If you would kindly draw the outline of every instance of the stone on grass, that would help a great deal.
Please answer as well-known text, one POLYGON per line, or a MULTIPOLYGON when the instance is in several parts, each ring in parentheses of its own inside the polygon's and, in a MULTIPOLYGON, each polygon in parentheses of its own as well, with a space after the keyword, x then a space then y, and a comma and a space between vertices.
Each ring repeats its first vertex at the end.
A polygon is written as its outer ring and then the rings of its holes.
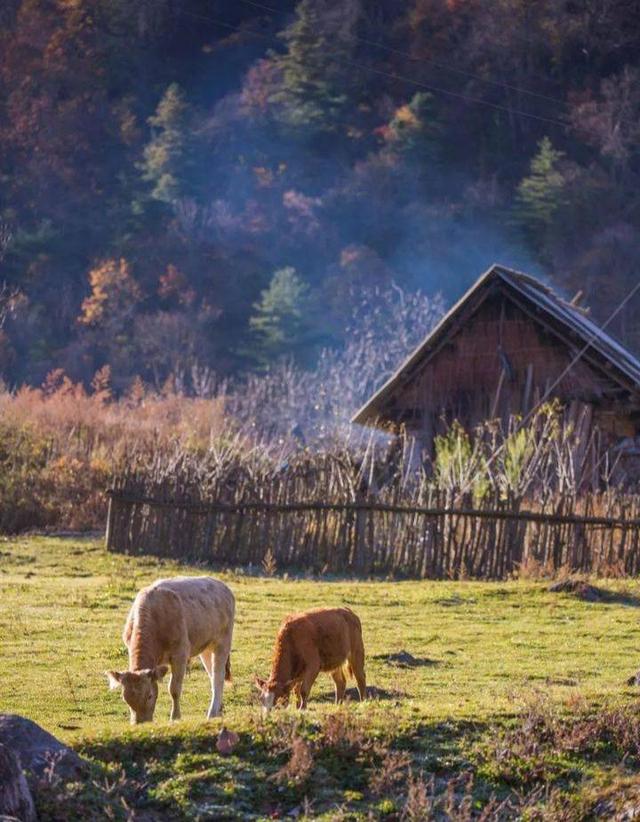
POLYGON ((21 822, 34 822, 36 816, 34 804, 29 787, 18 758, 7 746, 0 743, 0 819, 15 819, 21 822))
POLYGON ((18 759, 33 789, 39 780, 46 779, 51 780, 54 776, 66 781, 71 781, 81 777, 85 769, 85 763, 72 749, 62 743, 34 722, 21 716, 9 714, 0 714, 0 744, 5 745, 18 759))

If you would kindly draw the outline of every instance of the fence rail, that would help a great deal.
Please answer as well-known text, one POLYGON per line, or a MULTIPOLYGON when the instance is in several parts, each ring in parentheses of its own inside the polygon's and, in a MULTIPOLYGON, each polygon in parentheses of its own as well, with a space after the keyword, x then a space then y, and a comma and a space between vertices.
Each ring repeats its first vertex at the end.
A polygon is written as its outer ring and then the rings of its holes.
POLYGON ((535 500, 525 509, 520 501, 491 496, 479 507, 446 505, 446 495, 434 495, 429 506, 375 501, 355 493, 356 499, 329 501, 292 499, 290 493, 274 494, 275 499, 201 499, 199 493, 170 495, 167 488, 156 489, 155 495, 136 492, 128 478, 109 491, 109 509, 106 538, 108 550, 136 554, 151 554, 237 566, 261 564, 269 556, 279 568, 295 568, 327 573, 382 574, 423 578, 505 578, 532 564, 551 571, 563 568, 567 570, 634 575, 640 573, 640 497, 613 497, 601 494, 554 497, 552 510, 533 510, 535 500))

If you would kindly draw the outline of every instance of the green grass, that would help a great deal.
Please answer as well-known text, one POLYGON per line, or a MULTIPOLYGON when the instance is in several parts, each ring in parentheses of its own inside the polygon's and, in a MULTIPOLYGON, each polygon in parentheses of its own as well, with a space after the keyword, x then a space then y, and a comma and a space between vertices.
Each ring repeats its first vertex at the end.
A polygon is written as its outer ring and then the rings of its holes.
MULTIPOLYGON (((219 573, 236 594, 237 617, 232 658, 234 685, 225 691, 224 725, 240 733, 241 742, 234 756, 224 759, 213 748, 222 721, 203 722, 209 698, 209 684, 197 659, 184 685, 181 723, 168 723, 169 697, 163 687, 152 726, 130 729, 126 706, 107 686, 103 671, 128 665, 121 634, 129 605, 137 589, 158 577, 207 571, 177 563, 107 554, 100 541, 35 537, 0 541, 0 702, 3 711, 26 715, 91 758, 108 787, 66 789, 66 816, 75 801, 85 817, 104 794, 123 767, 127 778, 145 782, 144 802, 163 809, 161 818, 186 818, 263 817, 297 808, 306 797, 315 803, 312 815, 334 818, 340 806, 346 814, 394 818, 400 799, 369 796, 367 780, 383 755, 374 751, 353 760, 324 744, 323 729, 332 713, 332 681, 322 674, 313 690, 309 710, 299 731, 314 751, 315 769, 310 777, 280 784, 269 777, 287 761, 291 733, 281 719, 263 723, 252 691, 252 673, 267 673, 275 632, 284 614, 317 605, 347 604, 359 614, 363 623, 368 683, 382 691, 381 699, 347 706, 343 714, 390 747, 409 751, 414 767, 441 775, 477 765, 473 745, 495 726, 507 725, 535 693, 543 693, 569 713, 578 696, 593 710, 630 704, 635 695, 621 684, 639 665, 638 632, 640 581, 598 583, 620 596, 607 603, 586 603, 569 595, 548 593, 544 583, 521 581, 503 583, 319 580, 219 573), (383 658, 402 649, 428 662, 420 667, 400 670, 383 658)), ((473 794, 480 802, 491 792, 504 793, 505 785, 484 766, 486 777, 473 794)), ((585 762, 581 772, 592 779, 604 774, 585 762)), ((43 818, 62 818, 43 806, 43 818)), ((130 795, 139 800, 142 792, 132 788, 130 795)))

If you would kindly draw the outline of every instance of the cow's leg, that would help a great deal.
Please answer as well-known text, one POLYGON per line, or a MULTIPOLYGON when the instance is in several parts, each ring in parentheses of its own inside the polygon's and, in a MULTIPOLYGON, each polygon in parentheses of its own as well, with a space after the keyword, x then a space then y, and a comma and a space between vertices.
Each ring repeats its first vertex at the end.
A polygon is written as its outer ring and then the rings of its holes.
POLYGON ((170 661, 171 669, 171 675, 168 687, 172 702, 170 717, 171 720, 177 720, 181 718, 180 707, 180 698, 183 682, 187 667, 188 659, 182 658, 177 658, 170 661))
POLYGON ((210 679, 213 672, 213 653, 212 649, 207 649, 200 654, 200 659, 204 668, 208 675, 210 679))
POLYGON ((346 678, 342 667, 334 670, 331 674, 335 684, 335 700, 336 704, 341 703, 344 699, 346 688, 346 678))
POLYGON ((302 675, 300 686, 300 702, 298 707, 301 709, 306 709, 309 695, 312 687, 320 671, 320 665, 319 660, 311 662, 307 662, 307 664, 302 675))
POLYGON ((207 714, 207 718, 213 718, 221 715, 222 711, 223 693, 225 677, 225 671, 230 652, 230 647, 228 643, 221 643, 215 649, 213 653, 213 672, 211 677, 212 691, 212 700, 207 714))
POLYGON ((201 661, 209 677, 212 694, 212 699, 207 714, 207 718, 210 718, 214 705, 214 653, 212 648, 207 648, 200 656, 201 661))
POLYGON ((366 698, 366 680, 364 663, 365 657, 364 648, 361 637, 359 637, 352 651, 349 656, 349 664, 352 674, 356 680, 359 696, 361 701, 366 698))

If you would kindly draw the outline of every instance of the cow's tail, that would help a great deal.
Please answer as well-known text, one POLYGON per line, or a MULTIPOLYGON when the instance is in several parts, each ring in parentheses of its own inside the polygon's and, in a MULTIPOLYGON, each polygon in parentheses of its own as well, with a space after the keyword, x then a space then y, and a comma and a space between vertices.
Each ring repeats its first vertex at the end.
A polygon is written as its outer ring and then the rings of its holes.
POLYGON ((225 667, 225 682, 231 682, 232 680, 231 668, 230 659, 230 655, 229 655, 226 662, 225 667))

